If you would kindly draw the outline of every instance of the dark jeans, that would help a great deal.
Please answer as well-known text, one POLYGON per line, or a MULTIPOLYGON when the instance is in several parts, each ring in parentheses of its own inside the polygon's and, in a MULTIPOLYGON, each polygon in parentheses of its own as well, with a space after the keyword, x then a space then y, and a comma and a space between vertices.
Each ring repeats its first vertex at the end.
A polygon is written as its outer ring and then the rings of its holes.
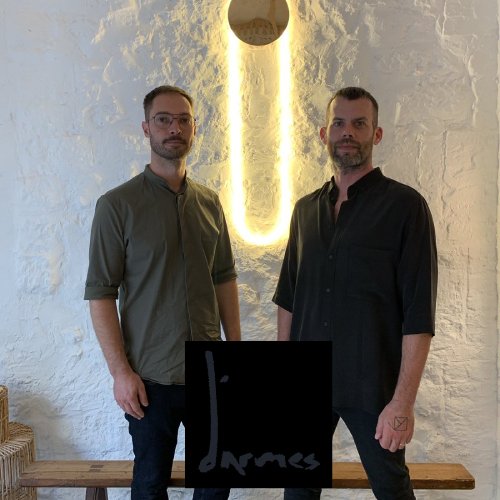
MULTIPOLYGON (((180 424, 185 421, 185 387, 180 385, 163 385, 144 381, 148 398, 149 405, 144 410, 145 415, 140 421, 126 414, 125 416, 129 424, 129 432, 132 438, 134 457, 134 466, 131 493, 131 500, 168 500, 167 486, 169 480, 177 442, 177 435, 180 424)), ((230 489, 218 489, 207 488, 194 490, 193 500, 226 500, 230 494, 230 489)))
MULTIPOLYGON (((362 463, 366 471, 373 493, 378 500, 415 500, 409 476, 408 470, 405 464, 405 450, 399 450, 393 453, 380 447, 379 441, 374 438, 378 417, 356 409, 333 408, 332 437, 340 418, 343 420, 352 435, 362 463)), ((305 488, 286 488, 283 500, 319 500, 321 493, 321 489, 305 488)))

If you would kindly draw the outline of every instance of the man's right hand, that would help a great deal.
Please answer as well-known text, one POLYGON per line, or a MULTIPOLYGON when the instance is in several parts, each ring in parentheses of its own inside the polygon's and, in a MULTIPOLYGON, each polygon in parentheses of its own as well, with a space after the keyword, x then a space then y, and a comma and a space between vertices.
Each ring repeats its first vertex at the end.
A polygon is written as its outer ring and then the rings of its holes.
POLYGON ((139 419, 145 417, 141 406, 148 406, 148 401, 144 385, 138 374, 133 371, 126 357, 115 299, 97 299, 90 301, 90 311, 94 328, 110 372, 114 380, 114 398, 122 410, 133 417, 139 419))
POLYGON ((130 370, 116 374, 114 378, 114 386, 113 388, 115 400, 124 412, 139 420, 144 417, 144 412, 142 408, 148 406, 148 401, 144 384, 139 375, 130 369, 130 370))

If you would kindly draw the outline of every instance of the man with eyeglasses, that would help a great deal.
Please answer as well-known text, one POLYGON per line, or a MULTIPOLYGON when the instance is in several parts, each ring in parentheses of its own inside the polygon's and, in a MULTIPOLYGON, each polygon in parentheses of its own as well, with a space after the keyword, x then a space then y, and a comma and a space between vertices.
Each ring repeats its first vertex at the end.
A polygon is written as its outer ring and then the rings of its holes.
MULTIPOLYGON (((177 441, 178 428, 185 418, 185 342, 193 340, 221 340, 220 322, 227 340, 240 341, 239 308, 234 261, 223 210, 215 192, 186 176, 186 160, 196 133, 196 122, 193 116, 193 100, 184 90, 171 86, 160 86, 144 97, 145 119, 142 123, 143 132, 150 142, 151 160, 142 173, 100 197, 97 203, 92 227, 85 297, 89 301, 93 325, 114 383, 114 395, 128 422, 135 456, 131 500, 168 500, 167 488, 177 441), (115 304, 119 299, 119 314, 115 304)), ((228 489, 195 489, 193 499, 227 499, 228 489)))

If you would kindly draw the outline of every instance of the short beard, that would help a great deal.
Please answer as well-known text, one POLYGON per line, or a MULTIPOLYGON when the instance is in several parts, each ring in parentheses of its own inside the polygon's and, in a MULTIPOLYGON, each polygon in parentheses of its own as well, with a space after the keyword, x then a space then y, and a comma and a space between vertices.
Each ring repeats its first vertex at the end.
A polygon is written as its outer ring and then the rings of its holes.
POLYGON ((191 149, 191 145, 184 141, 186 147, 173 150, 166 149, 164 146, 165 142, 168 142, 168 140, 161 142, 157 142, 150 136, 150 145, 152 150, 159 156, 167 160, 178 160, 187 157, 191 149))
POLYGON ((337 152, 336 146, 329 143, 328 146, 328 151, 336 170, 343 172, 351 172, 362 169, 364 167, 369 156, 369 151, 366 150, 367 148, 349 141, 348 144, 353 144, 358 147, 357 153, 353 155, 342 155, 337 152))

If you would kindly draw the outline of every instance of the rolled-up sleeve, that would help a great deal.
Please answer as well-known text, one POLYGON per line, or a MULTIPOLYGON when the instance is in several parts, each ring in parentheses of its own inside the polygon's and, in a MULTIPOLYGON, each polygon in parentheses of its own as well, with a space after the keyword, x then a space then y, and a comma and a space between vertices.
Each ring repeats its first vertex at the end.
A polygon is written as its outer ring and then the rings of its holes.
POLYGON ((280 273, 276 290, 272 300, 278 306, 292 313, 293 309, 298 264, 297 259, 297 245, 295 225, 296 225, 296 208, 292 215, 289 237, 280 273))
POLYGON ((235 262, 231 247, 230 239, 226 221, 222 207, 218 201, 220 213, 219 211, 219 232, 212 271, 212 280, 214 284, 220 284, 237 278, 237 274, 235 268, 235 262))
POLYGON ((432 217, 427 202, 420 196, 412 210, 408 221, 406 225, 398 271, 398 284, 401 294, 403 318, 403 334, 422 333, 430 333, 434 335, 435 327, 435 316, 438 270, 435 232, 432 217))
POLYGON ((85 288, 84 299, 88 300, 109 298, 118 299, 118 290, 123 279, 125 259, 125 244, 123 232, 123 223, 116 208, 112 206, 107 197, 103 196, 97 201, 91 232, 89 254, 89 265, 85 288))

